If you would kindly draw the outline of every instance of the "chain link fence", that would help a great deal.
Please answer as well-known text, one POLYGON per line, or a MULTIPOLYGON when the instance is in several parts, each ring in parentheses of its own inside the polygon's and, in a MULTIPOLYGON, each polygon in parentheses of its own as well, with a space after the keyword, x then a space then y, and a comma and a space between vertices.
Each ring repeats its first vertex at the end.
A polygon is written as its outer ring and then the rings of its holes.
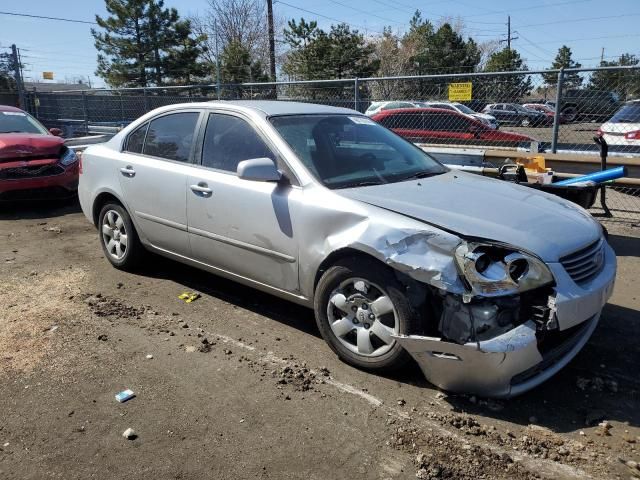
MULTIPOLYGON (((631 184, 616 185, 606 199, 612 211, 620 217, 640 211, 640 99, 640 67, 607 67, 596 69, 579 69, 371 78, 189 86, 90 90, 27 94, 28 109, 47 126, 61 128, 67 137, 104 133, 113 133, 145 113, 161 106, 178 103, 218 100, 262 100, 301 101, 350 108, 365 113, 378 122, 426 149, 443 147, 490 150, 523 150, 533 153, 555 153, 567 156, 598 156, 598 148, 592 138, 600 134, 609 143, 609 160, 624 159, 639 163, 634 172, 630 164, 631 184)), ((599 169, 599 164, 592 164, 591 172, 599 169)))

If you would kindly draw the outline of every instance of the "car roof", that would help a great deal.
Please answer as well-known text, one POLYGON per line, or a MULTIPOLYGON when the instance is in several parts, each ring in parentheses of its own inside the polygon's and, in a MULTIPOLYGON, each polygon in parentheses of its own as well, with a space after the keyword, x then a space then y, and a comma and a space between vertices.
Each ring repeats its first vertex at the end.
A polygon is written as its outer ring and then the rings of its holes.
POLYGON ((361 114, 353 109, 301 102, 289 101, 265 100, 243 100, 221 101, 215 101, 207 102, 207 105, 218 104, 229 106, 230 105, 246 108, 261 112, 269 116, 276 115, 305 114, 361 114))
POLYGON ((466 117, 466 115, 458 113, 459 112, 441 108, 426 108, 419 107, 415 108, 402 108, 385 110, 375 115, 386 115, 397 113, 407 113, 411 114, 422 113, 442 113, 452 115, 456 115, 466 117))
POLYGON ((24 111, 16 107, 5 105, 0 105, 0 111, 15 112, 22 112, 24 111))

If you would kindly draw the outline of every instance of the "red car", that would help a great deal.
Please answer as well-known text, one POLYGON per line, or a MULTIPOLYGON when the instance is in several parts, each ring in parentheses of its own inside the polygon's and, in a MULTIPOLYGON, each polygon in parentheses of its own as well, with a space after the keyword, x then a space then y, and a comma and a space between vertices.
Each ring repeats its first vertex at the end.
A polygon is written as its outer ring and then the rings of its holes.
POLYGON ((536 141, 530 136, 498 130, 494 130, 482 123, 466 115, 453 111, 435 108, 414 108, 412 109, 399 109, 383 111, 371 117, 375 121, 390 129, 401 136, 413 142, 429 143, 468 143, 499 146, 526 143, 536 141))
MULTIPOLYGON (((550 124, 553 124, 553 119, 555 115, 555 110, 545 104, 535 103, 529 103, 521 105, 529 110, 533 110, 546 115, 550 120, 550 124)), ((559 119, 560 124, 567 123, 565 115, 560 112, 559 119)))
POLYGON ((62 133, 59 129, 48 130, 37 120, 26 112, 14 107, 0 105, 0 200, 16 200, 36 198, 70 197, 76 193, 78 184, 79 166, 78 158, 74 151, 64 145, 64 140, 58 136, 62 133))

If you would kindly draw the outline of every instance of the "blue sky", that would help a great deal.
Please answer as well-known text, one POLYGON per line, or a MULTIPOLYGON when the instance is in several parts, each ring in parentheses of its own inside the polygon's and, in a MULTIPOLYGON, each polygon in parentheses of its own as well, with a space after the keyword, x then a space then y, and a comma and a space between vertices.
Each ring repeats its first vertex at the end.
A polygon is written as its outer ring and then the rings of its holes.
MULTIPOLYGON (((597 66, 604 46, 606 59, 612 59, 625 52, 640 55, 640 0, 484 0, 401 0, 284 0, 280 2, 274 0, 274 9, 277 15, 288 18, 316 19, 321 27, 328 28, 331 23, 346 22, 363 32, 374 34, 387 25, 400 32, 405 30, 413 11, 420 9, 425 17, 436 23, 447 18, 460 18, 477 42, 505 38, 507 15, 511 15, 513 35, 519 37, 512 45, 525 58, 530 69, 540 69, 548 67, 562 43, 570 46, 576 60, 587 66, 597 66)), ((0 15, 0 47, 6 47, 14 43, 20 48, 26 68, 25 79, 40 79, 43 71, 53 71, 57 81, 81 77, 90 78, 94 86, 102 86, 102 81, 94 76, 96 54, 89 25, 0 15)), ((94 21, 95 14, 105 15, 104 0, 31 0, 27 2, 2 2, 2 11, 94 21)), ((165 0, 166 5, 176 7, 183 17, 204 12, 207 7, 207 0, 165 0)))

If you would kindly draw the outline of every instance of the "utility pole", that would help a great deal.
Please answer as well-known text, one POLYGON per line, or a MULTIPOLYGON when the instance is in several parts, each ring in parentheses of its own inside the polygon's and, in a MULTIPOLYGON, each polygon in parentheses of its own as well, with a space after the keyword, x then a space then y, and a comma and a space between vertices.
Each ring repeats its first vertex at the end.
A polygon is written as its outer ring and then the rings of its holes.
POLYGON ((507 28, 507 38, 499 41, 501 43, 506 42, 507 44, 507 48, 510 52, 511 48, 511 41, 514 40, 518 39, 518 37, 514 37, 512 36, 510 15, 509 17, 508 15, 507 28))
POLYGON ((14 78, 16 83, 16 87, 18 91, 19 98, 20 108, 26 109, 26 104, 24 90, 24 85, 22 77, 21 65, 18 50, 15 44, 11 44, 12 54, 12 62, 14 70, 14 78))
POLYGON ((604 55, 605 49, 606 48, 602 47, 601 52, 600 62, 600 66, 602 66, 604 61, 604 55))
POLYGON ((270 69, 270 73, 271 81, 275 83, 276 79, 275 49, 274 26, 272 0, 267 0, 268 29, 269 43, 270 69))

